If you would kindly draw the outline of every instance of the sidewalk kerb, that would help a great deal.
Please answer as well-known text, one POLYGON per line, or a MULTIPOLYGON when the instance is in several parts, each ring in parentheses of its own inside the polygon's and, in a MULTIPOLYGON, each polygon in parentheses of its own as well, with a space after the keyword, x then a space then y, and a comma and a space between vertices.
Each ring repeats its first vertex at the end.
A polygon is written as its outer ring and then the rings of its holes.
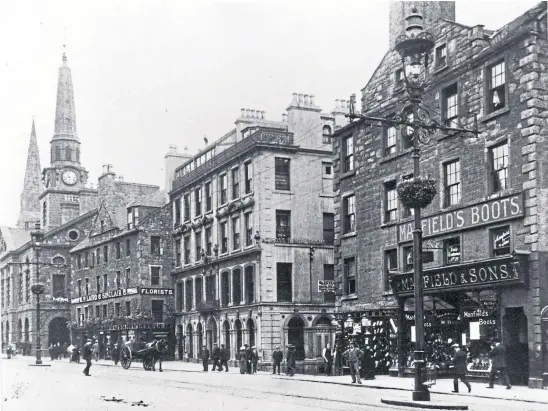
POLYGON ((467 410, 469 409, 467 405, 455 405, 442 403, 419 401, 392 400, 390 399, 381 399, 381 403, 387 404, 388 405, 401 406, 413 408, 427 409, 444 410, 467 410))

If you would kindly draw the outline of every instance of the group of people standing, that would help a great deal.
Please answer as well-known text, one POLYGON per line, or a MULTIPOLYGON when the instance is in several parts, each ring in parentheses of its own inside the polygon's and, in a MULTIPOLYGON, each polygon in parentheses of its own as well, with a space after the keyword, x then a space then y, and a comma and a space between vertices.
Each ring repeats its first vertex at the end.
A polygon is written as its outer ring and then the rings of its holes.
MULTIPOLYGON (((213 361, 213 366, 211 371, 223 371, 223 365, 225 368, 225 372, 228 372, 228 361, 230 357, 230 353, 223 343, 220 348, 215 342, 212 349, 211 358, 213 361)), ((210 353, 209 349, 205 346, 203 346, 202 353, 202 357, 203 371, 207 372, 210 357, 210 353)))
POLYGON ((58 360, 62 358, 66 358, 68 344, 60 344, 59 342, 55 344, 50 344, 48 351, 49 352, 51 361, 58 360))

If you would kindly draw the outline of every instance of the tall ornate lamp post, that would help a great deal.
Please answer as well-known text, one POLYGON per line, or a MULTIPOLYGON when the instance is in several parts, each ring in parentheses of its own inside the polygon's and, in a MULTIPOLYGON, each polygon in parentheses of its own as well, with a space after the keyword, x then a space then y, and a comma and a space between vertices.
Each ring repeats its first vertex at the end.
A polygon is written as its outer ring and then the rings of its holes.
POLYGON ((37 300, 36 311, 36 365, 42 365, 41 353, 40 322, 40 295, 44 293, 45 289, 44 285, 40 283, 39 266, 40 253, 43 239, 43 233, 40 228, 40 224, 36 222, 35 230, 31 234, 32 248, 34 249, 36 256, 36 282, 31 287, 32 293, 36 295, 37 300))
POLYGON ((350 99, 350 119, 358 118, 371 125, 391 125, 400 127, 402 137, 413 143, 413 151, 412 155, 414 168, 413 178, 398 184, 398 195, 403 205, 412 208, 414 212, 413 247, 415 326, 416 341, 414 354, 415 372, 414 389, 412 397, 414 401, 430 401, 430 393, 426 384, 426 365, 424 347, 424 309, 423 290, 421 278, 422 268, 422 247, 421 208, 426 208, 431 202, 436 194, 436 186, 434 181, 420 176, 420 145, 429 143, 432 136, 438 132, 455 135, 461 133, 469 133, 478 136, 476 116, 473 130, 440 123, 435 120, 430 111, 421 101, 428 82, 428 63, 435 44, 433 35, 423 30, 422 22, 423 18, 414 7, 411 14, 406 18, 407 24, 406 33, 396 39, 395 49, 401 56, 406 89, 408 97, 408 104, 399 114, 390 118, 384 118, 358 114, 354 110, 356 98, 353 94, 350 99))

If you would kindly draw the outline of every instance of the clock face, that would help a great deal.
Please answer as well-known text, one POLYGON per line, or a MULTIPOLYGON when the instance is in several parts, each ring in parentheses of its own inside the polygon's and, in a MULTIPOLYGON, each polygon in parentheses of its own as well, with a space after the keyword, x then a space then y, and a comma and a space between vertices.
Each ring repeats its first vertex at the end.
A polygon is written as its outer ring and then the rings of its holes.
POLYGON ((77 181, 77 176, 75 172, 71 170, 67 170, 69 171, 65 171, 62 176, 63 182, 68 185, 74 185, 77 181))

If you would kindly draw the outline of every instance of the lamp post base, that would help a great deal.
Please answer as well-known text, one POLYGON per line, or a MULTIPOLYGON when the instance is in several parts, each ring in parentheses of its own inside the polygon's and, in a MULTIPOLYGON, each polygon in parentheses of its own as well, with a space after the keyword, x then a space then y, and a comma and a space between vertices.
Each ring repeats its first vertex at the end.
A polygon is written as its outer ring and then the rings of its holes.
POLYGON ((413 391, 412 396, 412 400, 415 401, 430 401, 430 392, 427 390, 422 390, 418 391, 413 391))

